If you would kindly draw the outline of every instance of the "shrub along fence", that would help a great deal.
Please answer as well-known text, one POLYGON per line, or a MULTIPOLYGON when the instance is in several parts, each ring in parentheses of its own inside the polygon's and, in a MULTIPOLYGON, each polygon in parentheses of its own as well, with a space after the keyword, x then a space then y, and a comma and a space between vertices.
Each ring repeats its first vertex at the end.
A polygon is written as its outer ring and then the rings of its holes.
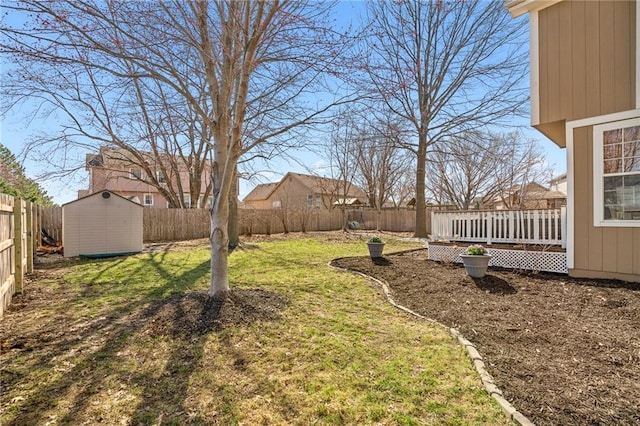
POLYGON ((0 317, 2 317, 6 308, 10 303, 15 292, 24 292, 24 281, 25 273, 33 272, 33 259, 36 241, 32 236, 40 234, 33 231, 39 228, 33 219, 37 214, 37 209, 34 204, 5 194, 0 194, 0 317))
MULTIPOLYGON (((328 210, 315 209, 307 210, 271 209, 265 210, 239 209, 239 232, 244 235, 259 234, 273 234, 286 232, 329 231, 342 229, 345 219, 340 209, 328 210)), ((208 209, 157 209, 149 208, 144 210, 143 223, 143 242, 178 241, 209 237, 210 227, 210 219, 208 209)), ((346 211, 346 220, 360 229, 396 232, 413 232, 415 228, 415 210, 384 210, 380 211, 356 209, 346 211)), ((41 229, 58 242, 62 242, 62 215, 60 207, 40 207, 38 209, 41 229)), ((427 229, 430 229, 430 215, 427 214, 427 229)))

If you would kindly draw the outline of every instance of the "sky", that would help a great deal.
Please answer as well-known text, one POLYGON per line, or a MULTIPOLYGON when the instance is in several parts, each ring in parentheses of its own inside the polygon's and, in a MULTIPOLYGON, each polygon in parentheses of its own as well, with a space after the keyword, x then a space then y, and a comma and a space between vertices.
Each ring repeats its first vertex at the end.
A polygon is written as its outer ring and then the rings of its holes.
MULTIPOLYGON (((46 164, 38 163, 27 157, 23 158, 25 144, 36 135, 56 127, 55 117, 45 120, 31 120, 29 108, 11 110, 7 115, 1 118, 0 125, 0 142, 4 145, 22 161, 27 176, 35 179, 52 198, 56 204, 64 204, 77 198, 77 191, 88 187, 88 173, 80 172, 73 176, 62 179, 48 180, 36 179, 39 175, 46 171, 46 164)), ((241 180, 240 199, 244 198, 256 184, 277 181, 288 172, 308 173, 314 172, 320 175, 326 175, 328 163, 320 154, 300 150, 290 154, 296 161, 286 160, 275 160, 261 168, 261 172, 250 180, 241 180)), ((527 119, 518 119, 525 128, 525 136, 537 140, 546 154, 548 164, 557 176, 566 171, 566 155, 565 150, 558 147, 543 135, 533 129, 529 128, 527 119)), ((346 25, 350 22, 358 23, 358 14, 365 3, 357 1, 341 1, 338 6, 338 17, 346 25)), ((3 76, 10 65, 0 62, 0 72, 3 76)))

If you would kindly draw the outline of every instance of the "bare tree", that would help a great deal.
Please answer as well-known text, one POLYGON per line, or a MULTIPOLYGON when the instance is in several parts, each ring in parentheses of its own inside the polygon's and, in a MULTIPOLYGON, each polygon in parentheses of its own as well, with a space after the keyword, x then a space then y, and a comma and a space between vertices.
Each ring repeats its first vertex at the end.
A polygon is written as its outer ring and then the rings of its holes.
POLYGON ((512 132, 501 136, 504 147, 502 160, 495 169, 496 189, 496 195, 502 202, 506 208, 513 209, 525 208, 531 197, 539 195, 539 188, 535 189, 532 186, 550 181, 553 175, 553 171, 549 166, 543 151, 534 139, 525 139, 519 132, 512 132))
POLYGON ((17 67, 10 85, 5 86, 9 107, 24 99, 40 101, 38 108, 66 117, 58 136, 40 139, 60 165, 96 145, 114 146, 127 150, 134 158, 158 148, 159 155, 184 153, 184 157, 204 163, 211 162, 211 296, 229 289, 227 272, 229 199, 239 157, 284 136, 291 130, 317 121, 328 108, 342 101, 331 98, 310 107, 301 101, 304 94, 326 93, 323 78, 346 44, 337 40, 326 20, 330 4, 310 4, 300 1, 219 1, 173 0, 154 2, 45 1, 27 0, 3 5, 5 12, 20 14, 26 20, 2 20, 2 50, 17 67))
POLYGON ((428 193, 439 205, 453 205, 462 210, 467 210, 479 206, 499 197, 508 208, 515 204, 514 193, 524 194, 523 189, 530 183, 542 177, 544 182, 549 172, 544 154, 539 148, 535 140, 527 139, 517 132, 498 134, 476 131, 469 131, 444 140, 439 150, 434 152, 427 164, 428 184, 428 193))
POLYGON ((366 125, 366 129, 361 130, 361 140, 356 149, 357 174, 355 180, 366 191, 369 201, 369 205, 379 211, 396 190, 402 176, 410 165, 410 159, 405 150, 401 150, 403 132, 387 117, 383 119, 375 119, 366 125))
POLYGON ((500 142, 507 140, 493 135, 476 131, 470 131, 448 138, 441 143, 439 150, 434 152, 427 164, 428 183, 427 187, 428 193, 440 205, 451 204, 462 210, 467 210, 472 207, 472 203, 480 197, 493 197, 499 193, 498 180, 496 171, 503 161, 517 160, 505 156, 509 147, 500 142))
POLYGON ((415 185, 415 168, 410 161, 408 165, 396 179, 393 186, 393 190, 390 195, 390 198, 395 208, 399 208, 406 204, 414 197, 416 192, 415 185))
POLYGON ((525 22, 511 20, 499 1, 427 1, 399 0, 392 2, 368 2, 371 35, 366 44, 361 66, 367 77, 358 77, 362 87, 396 117, 412 127, 413 136, 406 145, 416 155, 416 237, 426 237, 425 185, 426 165, 429 150, 451 134, 494 123, 519 112, 526 99, 526 89, 522 83, 526 74, 525 22))
MULTIPOLYGON (((342 223, 345 230, 348 228, 347 203, 352 193, 352 187, 354 178, 357 172, 356 156, 355 154, 358 147, 362 144, 361 134, 356 123, 356 116, 353 110, 345 109, 338 116, 333 124, 329 142, 326 148, 330 163, 330 169, 332 178, 322 181, 333 186, 330 188, 324 188, 326 192, 333 195, 330 198, 330 203, 336 205, 341 209, 343 218, 342 223)), ((331 205, 327 208, 333 208, 333 205, 331 205)))

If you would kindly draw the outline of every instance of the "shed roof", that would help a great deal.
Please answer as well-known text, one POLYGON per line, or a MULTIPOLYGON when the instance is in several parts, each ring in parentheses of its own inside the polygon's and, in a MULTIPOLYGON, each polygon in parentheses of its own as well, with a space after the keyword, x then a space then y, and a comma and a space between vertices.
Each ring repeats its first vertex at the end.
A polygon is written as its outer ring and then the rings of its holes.
POLYGON ((144 209, 142 205, 132 200, 122 196, 114 192, 107 190, 102 190, 100 191, 83 196, 77 199, 64 204, 61 206, 63 207, 70 204, 76 203, 85 199, 97 196, 102 196, 103 193, 107 193, 110 194, 109 197, 104 197, 108 199, 111 195, 122 199, 133 204, 134 205, 144 209))

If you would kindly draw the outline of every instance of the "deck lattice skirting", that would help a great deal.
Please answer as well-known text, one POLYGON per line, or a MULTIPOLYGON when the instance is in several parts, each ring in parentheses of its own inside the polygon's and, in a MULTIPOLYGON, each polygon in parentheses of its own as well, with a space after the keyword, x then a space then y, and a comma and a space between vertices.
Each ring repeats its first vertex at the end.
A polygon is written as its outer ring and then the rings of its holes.
MULTIPOLYGON (((568 273, 566 253, 562 252, 536 251, 515 250, 503 249, 494 249, 486 246, 488 254, 492 256, 489 266, 494 266, 515 269, 552 272, 557 273, 568 273)), ((436 261, 462 263, 460 255, 464 253, 466 247, 459 247, 429 243, 428 248, 428 259, 436 261)))

